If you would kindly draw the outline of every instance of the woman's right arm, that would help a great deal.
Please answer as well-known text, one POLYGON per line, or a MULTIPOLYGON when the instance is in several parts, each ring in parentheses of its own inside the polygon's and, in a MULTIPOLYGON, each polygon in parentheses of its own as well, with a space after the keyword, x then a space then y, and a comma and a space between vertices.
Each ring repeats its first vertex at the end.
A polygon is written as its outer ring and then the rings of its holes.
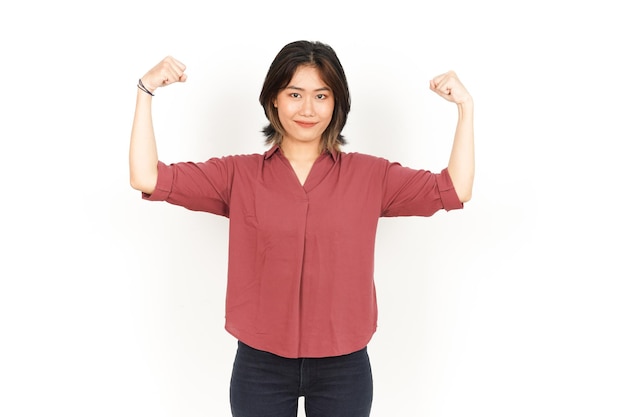
MULTIPOLYGON (((152 120, 152 95, 138 88, 134 118, 131 133, 129 156, 129 163, 130 183, 131 187, 147 194, 152 194, 156 186, 157 180, 157 170, 158 156, 152 120)), ((152 93, 158 88, 177 82, 186 82, 185 65, 173 58, 168 56, 160 62, 143 76, 140 81, 147 90, 152 93)))

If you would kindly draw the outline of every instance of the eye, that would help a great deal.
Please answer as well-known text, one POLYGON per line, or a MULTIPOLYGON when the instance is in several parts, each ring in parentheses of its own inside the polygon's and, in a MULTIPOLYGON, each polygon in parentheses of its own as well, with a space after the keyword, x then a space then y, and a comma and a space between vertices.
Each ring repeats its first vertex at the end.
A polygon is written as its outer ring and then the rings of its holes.
POLYGON ((298 93, 294 92, 292 93, 290 93, 290 97, 295 98, 299 98, 302 96, 298 93))
POLYGON ((318 99, 323 100, 327 98, 327 95, 325 94, 319 94, 315 97, 318 99))

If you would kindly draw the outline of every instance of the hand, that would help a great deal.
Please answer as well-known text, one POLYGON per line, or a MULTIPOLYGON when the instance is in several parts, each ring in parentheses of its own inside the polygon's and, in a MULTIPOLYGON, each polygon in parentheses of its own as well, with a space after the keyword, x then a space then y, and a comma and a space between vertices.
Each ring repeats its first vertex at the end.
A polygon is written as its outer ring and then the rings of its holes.
POLYGON ((450 71, 433 78, 430 82, 430 89, 448 101, 458 104, 463 104, 473 99, 459 79, 457 75, 454 71, 450 71))
POLYGON ((170 56, 167 56, 141 78, 142 83, 149 91, 154 92, 157 88, 166 86, 176 82, 184 82, 187 80, 187 76, 184 72, 186 68, 184 64, 170 56))

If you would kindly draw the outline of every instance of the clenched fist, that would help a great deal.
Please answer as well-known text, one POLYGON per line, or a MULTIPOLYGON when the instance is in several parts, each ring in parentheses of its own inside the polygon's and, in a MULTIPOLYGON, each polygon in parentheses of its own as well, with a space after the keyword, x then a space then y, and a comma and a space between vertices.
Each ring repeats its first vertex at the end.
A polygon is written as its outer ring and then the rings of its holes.
POLYGON ((141 79, 142 83, 150 92, 154 92, 157 88, 166 86, 176 82, 184 82, 187 80, 187 76, 184 72, 186 68, 184 64, 170 56, 167 56, 160 62, 146 73, 141 79))
POLYGON ((449 71, 445 73, 435 77, 430 82, 430 89, 448 101, 458 104, 463 104, 473 99, 459 79, 457 75, 454 71, 449 71))

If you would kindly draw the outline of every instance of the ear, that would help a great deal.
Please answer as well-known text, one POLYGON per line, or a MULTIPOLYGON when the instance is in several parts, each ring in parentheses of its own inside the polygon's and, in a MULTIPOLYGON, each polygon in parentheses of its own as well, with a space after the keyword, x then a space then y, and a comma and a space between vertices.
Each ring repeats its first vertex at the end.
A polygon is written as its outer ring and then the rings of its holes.
POLYGON ((278 107, 277 104, 277 100, 275 99, 274 98, 273 103, 274 107, 277 108, 278 107))

